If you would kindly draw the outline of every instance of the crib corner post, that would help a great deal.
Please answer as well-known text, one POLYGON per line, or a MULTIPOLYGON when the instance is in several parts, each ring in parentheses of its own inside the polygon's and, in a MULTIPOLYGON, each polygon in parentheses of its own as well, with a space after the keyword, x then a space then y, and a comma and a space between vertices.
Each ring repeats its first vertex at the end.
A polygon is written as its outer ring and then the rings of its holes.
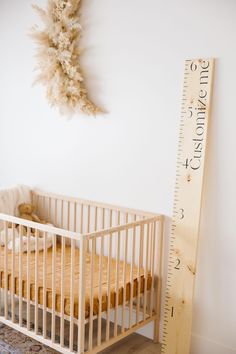
POLYGON ((79 354, 83 354, 84 352, 84 348, 85 326, 85 269, 86 247, 87 239, 82 235, 80 235, 80 251, 79 282, 79 308, 78 329, 78 352, 79 354))
POLYGON ((154 237, 157 237, 157 270, 156 277, 157 275, 156 296, 156 302, 155 306, 156 318, 154 322, 154 343, 159 343, 160 341, 160 325, 161 309, 161 305, 162 283, 162 273, 163 251, 163 228, 164 218, 162 215, 160 220, 153 225, 155 225, 154 229, 155 229, 154 237), (158 230, 156 230, 156 226, 158 223, 158 230))

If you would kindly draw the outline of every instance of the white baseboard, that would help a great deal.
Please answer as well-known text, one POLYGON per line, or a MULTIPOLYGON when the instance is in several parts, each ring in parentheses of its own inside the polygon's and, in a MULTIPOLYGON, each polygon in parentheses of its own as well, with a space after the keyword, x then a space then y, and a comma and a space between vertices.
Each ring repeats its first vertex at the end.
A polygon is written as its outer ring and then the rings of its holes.
MULTIPOLYGON (((236 354, 236 348, 232 348, 228 346, 218 342, 205 337, 199 335, 195 333, 192 333, 190 354, 236 354)), ((153 326, 153 322, 152 322, 135 332, 151 339, 153 339, 153 332, 154 328, 153 326)), ((119 310, 118 317, 118 322, 120 325, 121 321, 121 313, 119 310)), ((112 308, 111 313, 111 321, 114 321, 114 312, 112 308)), ((133 313, 133 320, 135 321, 136 312, 134 310, 133 313)), ((128 320, 129 316, 128 310, 126 313, 126 320, 128 320)), ((161 322, 160 327, 162 330, 162 324, 161 322)), ((128 322, 127 321, 126 326, 128 326, 128 322)))
MULTIPOLYGON (((195 333, 192 334, 191 343, 191 349, 190 354, 236 354, 236 348, 232 348, 228 346, 210 339, 205 337, 200 336, 195 333)), ((151 339, 153 339, 153 323, 149 323, 149 324, 137 331, 137 333, 138 333, 147 337, 151 339)))
POLYGON ((200 336, 194 333, 192 335, 191 351, 189 352, 192 354, 236 354, 236 348, 231 348, 221 343, 213 341, 213 340, 200 336))

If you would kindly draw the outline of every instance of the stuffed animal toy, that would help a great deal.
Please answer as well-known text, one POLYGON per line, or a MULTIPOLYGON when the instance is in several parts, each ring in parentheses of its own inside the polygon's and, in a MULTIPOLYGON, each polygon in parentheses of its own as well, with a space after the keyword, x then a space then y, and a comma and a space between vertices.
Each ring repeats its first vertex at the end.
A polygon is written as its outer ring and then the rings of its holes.
MULTIPOLYGON (((35 214, 34 215, 35 207, 33 204, 23 203, 18 206, 19 214, 19 216, 20 218, 35 222, 43 224, 46 224, 46 221, 42 220, 35 214)), ((24 226, 23 228, 23 235, 25 235, 27 234, 27 230, 24 226)), ((31 228, 31 233, 34 234, 35 234, 35 229, 31 228)), ((41 235, 42 234, 38 235, 41 236, 41 235)))
MULTIPOLYGON (((35 210, 35 206, 25 203, 23 203, 18 206, 19 214, 19 218, 25 219, 31 221, 43 224, 46 224, 50 226, 54 226, 46 221, 40 219, 34 212, 35 210)), ((27 252, 27 244, 28 240, 27 229, 25 226, 22 226, 21 234, 22 236, 22 252, 27 252)), ((15 252, 18 253, 20 248, 20 225, 15 225, 15 252)), ((8 234, 7 236, 8 242, 7 246, 9 250, 12 250, 13 244, 13 236, 12 223, 8 223, 8 234)), ((35 229, 31 227, 29 235, 30 236, 29 241, 30 251, 35 251, 35 229)), ((44 249, 45 245, 44 244, 43 236, 43 232, 40 231, 38 235, 39 235, 38 245, 39 251, 44 249)), ((6 246, 5 241, 5 229, 0 232, 0 246, 6 246)), ((47 232, 47 248, 50 248, 52 246, 53 234, 47 232)))
POLYGON ((44 224, 46 224, 46 221, 42 220, 35 214, 34 215, 35 207, 35 206, 25 203, 23 203, 18 206, 19 213, 19 217, 23 219, 25 219, 39 223, 44 224))

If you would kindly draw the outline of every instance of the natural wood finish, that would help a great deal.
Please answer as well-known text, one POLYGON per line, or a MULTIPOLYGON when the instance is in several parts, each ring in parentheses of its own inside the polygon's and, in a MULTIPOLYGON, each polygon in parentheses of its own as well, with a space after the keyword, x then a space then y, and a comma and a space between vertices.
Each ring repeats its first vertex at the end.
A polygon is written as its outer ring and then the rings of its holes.
POLYGON ((60 330, 61 328, 60 335, 60 344, 63 348, 64 344, 64 300, 65 278, 64 274, 65 268, 65 239, 63 236, 61 242, 62 242, 61 249, 61 283, 60 300, 61 298, 60 305, 60 310, 61 316, 60 323, 61 321, 60 330))
MULTIPOLYGON (((132 322, 133 308, 133 298, 134 286, 133 277, 134 271, 135 253, 136 235, 136 230, 137 229, 133 228, 132 237, 132 252, 131 269, 130 274, 131 294, 129 308, 129 330, 132 326, 132 322)), ((136 219, 136 216, 135 217, 136 219)))
POLYGON ((111 234, 108 241, 109 242, 108 247, 108 254, 107 273, 107 297, 108 301, 107 303, 106 320, 106 341, 108 341, 110 337, 110 307, 111 289, 111 276, 112 252, 112 234, 111 234))
POLYGON ((181 116, 176 179, 176 183, 174 199, 174 208, 171 231, 169 257, 166 294, 165 301, 163 345, 162 354, 189 354, 190 348, 194 286, 196 271, 197 250, 203 180, 208 124, 212 93, 214 59, 197 59, 195 60, 186 60, 185 65, 184 85, 181 116))
MULTIPOLYGON (((47 311, 47 235, 45 231, 43 236, 44 242, 43 261, 43 337, 46 338, 47 328, 46 316, 47 314, 46 309, 47 311)), ((27 281, 28 283, 28 278, 27 281)))
POLYGON ((71 240, 71 259, 70 276, 70 330, 69 347, 72 352, 73 350, 74 332, 74 314, 72 310, 71 312, 71 309, 74 309, 74 285, 75 281, 74 276, 75 258, 75 240, 71 240))
POLYGON ((81 354, 84 352, 84 335, 85 329, 84 324, 85 314, 84 316, 85 308, 85 276, 84 272, 85 264, 85 254, 86 240, 81 234, 80 239, 80 249, 81 253, 80 262, 79 286, 79 315, 78 336, 78 353, 81 354))
MULTIPOLYGON (((94 284, 94 268, 95 250, 95 243, 96 239, 93 239, 92 242, 92 250, 90 262, 90 283, 91 285, 94 284)), ((93 312, 94 311, 90 310, 89 327, 89 350, 93 349, 92 348, 93 342, 93 312)), ((94 288, 92 285, 90 288, 90 309, 93 309, 94 307, 94 288)))
MULTIPOLYGON (((32 191, 32 201, 37 205, 37 215, 56 226, 40 224, 8 215, 0 214, 0 221, 13 223, 20 231, 20 249, 19 254, 0 247, 0 273, 4 307, 3 316, 0 316, 0 321, 38 340, 62 353, 72 353, 75 348, 75 341, 78 341, 78 353, 95 354, 129 335, 152 321, 159 321, 159 317, 156 294, 159 298, 161 292, 157 292, 156 269, 158 261, 157 256, 152 250, 151 242, 155 249, 155 241, 149 233, 155 223, 159 224, 163 216, 104 204, 40 193, 32 191), (15 316, 16 323, 6 310, 8 299, 19 299, 16 304, 19 311, 19 319, 15 316), (36 251, 30 252, 31 235, 29 230, 36 229, 35 236, 36 251), (27 250, 23 252, 23 230, 27 227, 27 250), (150 292, 153 292, 153 311, 148 311, 150 303, 150 292), (44 237, 44 251, 39 251, 42 241, 44 237), (47 243, 52 237, 52 245, 48 250, 47 243), (30 327, 33 319, 35 328, 30 327), (60 343, 56 342, 59 333, 60 343), (27 327, 23 324, 26 318, 27 327), (136 321, 132 321, 136 313, 136 321), (79 334, 74 334, 76 328, 79 334)), ((158 241, 161 236, 159 230, 156 236, 158 241)), ((7 229, 4 236, 7 240, 7 229)))
MULTIPOLYGON (((27 281, 28 279, 27 284, 27 329, 30 330, 30 295, 31 277, 31 273, 30 260, 31 256, 30 247, 30 228, 27 228, 27 281)), ((12 254, 12 258, 14 258, 13 256, 12 254)))
POLYGON ((33 195, 42 197, 46 197, 49 196, 55 199, 57 199, 67 201, 74 202, 80 205, 86 205, 95 206, 109 210, 117 211, 118 210, 125 213, 133 214, 146 217, 153 217, 157 215, 156 213, 153 213, 135 209, 127 208, 119 206, 93 201, 77 198, 60 195, 49 193, 36 189, 33 190, 33 195))
POLYGON ((141 225, 140 228, 139 246, 139 252, 138 269, 138 290, 137 297, 136 314, 136 323, 139 323, 140 307, 140 303, 141 287, 140 289, 141 281, 141 272, 143 257, 143 245, 144 229, 144 225, 141 225))
MULTIPOLYGON (((4 297, 4 315, 7 320, 8 318, 8 281, 8 252, 7 247, 5 247, 4 254, 4 266, 5 270, 4 275, 5 275, 4 279, 4 283, 6 284, 5 288, 4 297)), ((4 222, 4 240, 5 244, 8 244, 8 231, 7 222, 4 222)))
MULTIPOLYGON (((97 345, 100 345, 101 343, 102 324, 102 289, 103 271, 102 273, 103 266, 102 268, 103 262, 104 244, 104 239, 103 235, 100 239, 100 247, 99 266, 99 285, 98 294, 99 292, 98 299, 99 303, 98 316, 98 326, 97 341, 97 345)), ((104 223, 104 208, 103 210, 103 225, 104 223)))
POLYGON ((156 312, 157 318, 154 322, 154 343, 156 343, 160 342, 160 327, 161 307, 161 303, 162 283, 163 261, 163 255, 164 251, 163 246, 163 228, 164 218, 162 218, 163 219, 156 226, 156 222, 153 226, 154 228, 154 236, 157 237, 158 243, 157 250, 157 268, 156 275, 157 273, 156 300, 156 306, 155 310, 156 312), (156 234, 156 230, 157 226, 159 227, 158 232, 159 237, 158 238, 156 234))
POLYGON ((13 236, 12 239, 12 264, 11 268, 12 278, 11 286, 12 290, 11 295, 11 307, 12 317, 12 321, 15 322, 15 279, 14 281, 15 277, 15 224, 13 224, 12 227, 13 236))
POLYGON ((147 236, 146 245, 146 257, 145 261, 146 263, 144 269, 145 269, 144 278, 145 283, 144 286, 144 292, 143 309, 143 320, 147 319, 146 318, 147 299, 147 295, 148 285, 146 279, 147 279, 148 271, 149 251, 150 253, 149 246, 150 229, 151 227, 149 223, 147 226, 147 231, 146 238, 147 236))
POLYGON ((22 306, 23 302, 22 301, 23 289, 22 272, 22 237, 23 229, 21 224, 19 227, 19 258, 18 256, 19 262, 19 278, 18 282, 19 292, 19 324, 21 328, 22 326, 23 321, 22 314, 22 306))
POLYGON ((35 258, 35 295, 35 323, 34 321, 35 327, 35 333, 37 336, 38 332, 38 295, 38 287, 39 289, 38 282, 38 268, 37 266, 39 262, 39 247, 38 240, 39 236, 39 232, 36 228, 35 239, 36 237, 35 243, 36 241, 35 258))
MULTIPOLYGON (((57 251, 56 246, 56 235, 53 235, 52 254, 52 314, 51 327, 52 329, 51 334, 51 338, 52 342, 55 342, 55 322, 56 300, 56 270, 57 272, 56 265, 56 255, 57 251)), ((73 240, 72 242, 74 242, 73 240)))
MULTIPOLYGON (((127 281, 127 260, 128 242, 128 230, 125 230, 124 238, 125 236, 124 243, 124 258, 123 277, 123 289, 124 289, 123 293, 122 312, 122 321, 121 330, 123 334, 125 330, 125 322, 126 318, 125 305, 126 305, 124 299, 126 299, 126 287, 125 285, 127 281)), ((126 212, 125 217, 126 225, 128 222, 129 214, 127 213, 126 212)))

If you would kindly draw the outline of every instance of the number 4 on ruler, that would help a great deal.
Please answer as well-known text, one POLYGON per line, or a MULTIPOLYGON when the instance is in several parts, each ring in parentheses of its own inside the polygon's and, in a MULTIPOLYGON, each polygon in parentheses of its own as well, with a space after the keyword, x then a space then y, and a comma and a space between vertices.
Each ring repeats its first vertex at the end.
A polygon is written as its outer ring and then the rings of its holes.
POLYGON ((197 247, 201 206, 201 202, 204 168, 207 137, 207 133, 211 101, 214 63, 214 59, 185 60, 185 66, 179 141, 176 180, 175 197, 170 242, 167 282, 165 301, 162 354, 189 354, 190 349, 193 297, 196 268, 197 247))

